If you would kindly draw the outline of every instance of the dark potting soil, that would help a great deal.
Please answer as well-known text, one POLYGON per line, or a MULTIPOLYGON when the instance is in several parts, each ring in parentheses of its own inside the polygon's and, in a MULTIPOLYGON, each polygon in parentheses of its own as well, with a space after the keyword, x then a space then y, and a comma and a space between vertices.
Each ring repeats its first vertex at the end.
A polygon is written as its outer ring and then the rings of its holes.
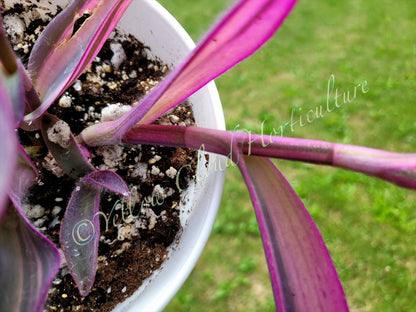
MULTIPOLYGON (((190 150, 156 146, 132 145, 90 147, 91 162, 96 169, 110 169, 120 175, 128 185, 133 199, 129 206, 125 203, 120 205, 122 198, 110 192, 103 192, 100 209, 108 218, 100 217, 101 233, 99 247, 98 267, 92 292, 84 298, 80 296, 63 257, 63 264, 50 290, 45 311, 110 311, 120 302, 131 295, 156 270, 160 268, 164 260, 169 256, 167 248, 176 244, 180 237, 181 227, 179 216, 181 197, 177 184, 184 190, 193 179, 197 162, 197 153, 190 150), (176 183, 176 174, 182 168, 180 180, 176 183)), ((154 87, 169 69, 161 61, 149 60, 147 56, 148 49, 132 37, 113 33, 89 68, 51 107, 48 111, 68 124, 73 134, 77 135, 86 127, 100 121, 110 120, 119 117, 131 108, 130 104, 135 102, 154 87)), ((27 132, 19 129, 20 141, 40 171, 36 184, 30 189, 23 205, 28 217, 38 229, 59 247, 59 230, 70 196, 77 182, 66 175, 47 150, 40 131, 27 132)), ((22 11, 37 16, 32 11, 37 9, 36 5, 20 5, 2 12, 7 31, 17 55, 26 63, 34 42, 49 20, 35 19, 28 23, 19 17, 22 11), (23 29, 15 33, 11 25, 17 25, 23 29)), ((155 123, 187 126, 195 125, 190 104, 184 103, 157 120, 155 123)))

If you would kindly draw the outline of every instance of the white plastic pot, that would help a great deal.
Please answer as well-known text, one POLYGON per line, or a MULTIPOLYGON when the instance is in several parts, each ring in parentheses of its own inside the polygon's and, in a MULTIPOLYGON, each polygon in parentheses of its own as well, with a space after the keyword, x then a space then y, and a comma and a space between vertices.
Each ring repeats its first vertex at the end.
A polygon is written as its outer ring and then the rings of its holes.
MULTIPOLYGON (((115 308, 113 312, 160 311, 165 307, 180 288, 193 269, 209 237, 217 212, 222 194, 224 179, 224 172, 216 172, 212 170, 203 173, 205 178, 192 186, 182 194, 185 199, 186 204, 182 203, 180 216, 183 229, 178 245, 169 247, 169 256, 163 263, 161 268, 157 271, 129 298, 115 308)), ((150 48, 150 55, 159 59, 172 69, 179 64, 192 49, 194 45, 193 41, 177 21, 155 0, 133 0, 117 27, 121 33, 131 34, 150 48)), ((193 106, 195 118, 198 126, 219 129, 226 129, 220 100, 214 83, 211 83, 189 98, 193 106)), ((56 0, 52 2, 45 0, 32 0, 41 7, 46 7, 55 10, 57 6, 65 7, 69 0, 56 0)), ((218 163, 222 157, 210 153, 209 163, 218 163)), ((6 7, 21 1, 13 0, 3 0, 6 7)))
MULTIPOLYGON (((156 272, 129 298, 115 308, 114 312, 160 311, 166 306, 180 288, 191 272, 200 256, 212 229, 220 202, 222 194, 224 179, 224 172, 217 172, 209 169, 207 178, 193 185, 183 193, 186 199, 186 205, 181 208, 181 221, 183 229, 179 244, 170 248, 169 257, 164 261, 160 270, 156 272)), ((124 15, 117 28, 124 33, 131 33, 151 49, 151 55, 159 58, 173 68, 181 62, 194 46, 193 41, 177 21, 155 0, 134 0, 124 15)), ((224 117, 218 94, 214 83, 211 83, 189 98, 193 106, 197 126, 218 129, 225 129, 224 117)), ((224 157, 210 154, 209 161, 217 163, 224 157)))

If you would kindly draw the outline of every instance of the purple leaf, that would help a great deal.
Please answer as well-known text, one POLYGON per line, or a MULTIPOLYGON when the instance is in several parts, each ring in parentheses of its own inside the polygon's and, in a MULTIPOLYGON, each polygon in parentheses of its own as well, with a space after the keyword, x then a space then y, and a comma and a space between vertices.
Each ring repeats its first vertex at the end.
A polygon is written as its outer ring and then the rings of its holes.
POLYGON ((28 67, 36 89, 40 95, 42 105, 25 117, 25 121, 33 120, 41 116, 62 92, 67 88, 82 74, 98 53, 126 9, 132 0, 75 0, 56 17, 50 22, 36 42, 31 54, 28 67), (75 22, 85 14, 90 15, 73 36, 72 34, 75 22))
POLYGON ((55 116, 49 114, 45 114, 42 119, 41 124, 42 135, 47 146, 50 152, 63 170, 72 177, 76 178, 80 178, 96 170, 95 169, 86 158, 81 146, 76 141, 67 124, 55 116))
POLYGON ((0 296, 2 311, 31 311, 38 312, 42 311, 47 297, 48 291, 60 265, 60 256, 58 251, 52 243, 30 225, 29 221, 11 204, 0 224, 0 282, 2 286, 0 288, 0 296))
MULTIPOLYGON (((22 86, 24 87, 25 95, 24 93, 25 99, 25 106, 24 108, 28 111, 32 111, 39 107, 41 103, 39 96, 31 80, 28 73, 23 64, 19 60, 18 65, 20 74, 22 78, 22 86)), ((34 131, 40 129, 40 120, 32 121, 27 122, 23 120, 24 111, 20 121, 24 121, 20 123, 20 128, 27 131, 34 131)))
POLYGON ((100 191, 103 187, 123 195, 128 194, 128 187, 120 177, 112 171, 106 170, 94 172, 86 176, 82 181, 78 183, 72 194, 61 225, 60 236, 61 247, 63 251, 68 266, 82 296, 86 296, 90 292, 94 282, 97 265, 97 260, 98 246, 100 231, 99 219, 97 214, 99 210, 100 191))
POLYGON ((20 71, 18 70, 11 75, 5 77, 4 81, 10 97, 13 106, 14 120, 14 125, 17 129, 22 121, 25 110, 25 92, 23 83, 23 79, 20 71))
POLYGON ((16 129, 18 127, 22 120, 25 108, 25 93, 23 81, 23 74, 25 74, 23 67, 19 59, 17 60, 3 27, 3 20, 1 15, 0 18, 0 66, 0 75, 0 79, 2 79, 10 98, 13 109, 16 129))
POLYGON ((141 123, 149 123, 174 106, 180 103, 207 83, 252 54, 264 44, 275 32, 280 26, 295 4, 297 0, 244 0, 238 2, 205 37, 181 67, 172 76, 169 88, 159 97, 141 121, 141 123))
POLYGON ((119 120, 95 125, 84 130, 80 137, 88 144, 93 145, 105 139, 109 143, 119 143, 121 136, 138 122, 142 124, 149 123, 171 108, 178 104, 212 80, 253 53, 269 39, 280 26, 295 4, 297 0, 242 0, 237 3, 219 22, 208 34, 182 64, 155 89, 151 92, 130 111, 119 120))
POLYGON ((346 300, 342 287, 328 252, 320 234, 312 219, 294 190, 269 159, 265 158, 252 156, 245 156, 243 160, 239 162, 239 166, 248 187, 256 213, 262 237, 278 311, 348 311, 346 300))
POLYGON ((129 190, 123 179, 117 174, 110 170, 100 170, 92 173, 85 177, 85 181, 95 184, 100 187, 105 188, 113 192, 123 195, 128 196, 129 190))
POLYGON ((16 158, 17 142, 16 135, 14 131, 14 123, 12 111, 12 105, 8 93, 0 78, 0 135, 2 139, 2 144, 0 154, 0 219, 7 208, 6 204, 7 193, 10 188, 11 181, 13 176, 16 163, 16 158))
POLYGON ((18 156, 18 163, 15 173, 15 178, 11 180, 12 185, 9 195, 11 200, 4 218, 0 222, 0 268, 0 281, 3 286, 0 290, 0 300, 5 311, 42 311, 52 280, 55 276, 60 266, 60 255, 55 246, 32 226, 25 216, 21 206, 21 201, 27 190, 35 181, 37 170, 21 146, 19 145, 18 156))
POLYGON ((82 296, 86 296, 91 290, 95 277, 97 265, 98 242, 100 234, 99 221, 98 217, 94 218, 95 214, 99 211, 99 206, 100 188, 93 184, 81 181, 76 187, 67 206, 64 219, 62 221, 60 232, 60 237, 61 247, 72 276, 77 284, 79 291, 82 296))
POLYGON ((14 171, 15 178, 11 180, 12 187, 9 192, 9 196, 12 201, 16 207, 20 207, 20 202, 29 188, 34 184, 35 180, 38 175, 38 170, 24 150, 20 143, 19 146, 17 158, 18 160, 15 172, 14 171))
POLYGON ((10 99, 10 103, 12 104, 14 119, 14 127, 18 128, 23 118, 24 113, 25 109, 25 93, 22 76, 20 70, 20 66, 14 73, 10 74, 2 71, 0 65, 0 79, 3 83, 6 89, 10 99))

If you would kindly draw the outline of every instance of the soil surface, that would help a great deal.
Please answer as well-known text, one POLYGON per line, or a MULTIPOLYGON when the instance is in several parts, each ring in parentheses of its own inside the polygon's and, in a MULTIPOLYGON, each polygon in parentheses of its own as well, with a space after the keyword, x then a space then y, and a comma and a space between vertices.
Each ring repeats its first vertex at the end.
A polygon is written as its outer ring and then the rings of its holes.
MULTIPOLYGON (((168 256, 167 248, 179 240, 182 227, 179 219, 181 196, 176 183, 184 190, 193 179, 197 162, 196 151, 156 146, 134 145, 99 146, 89 149, 91 164, 97 169, 109 169, 120 175, 128 185, 133 199, 129 205, 120 203, 123 198, 108 191, 102 193, 100 209, 108 218, 100 218, 101 234, 99 246, 98 268, 92 292, 86 298, 81 297, 64 260, 50 290, 45 311, 111 311, 115 305, 131 295, 163 262, 168 256), (177 172, 183 167, 180 180, 176 181, 177 172)), ((74 135, 79 134, 84 128, 97 122, 116 119, 131 109, 131 105, 156 86, 169 68, 159 61, 146 58, 148 49, 134 38, 114 32, 87 71, 47 110, 63 121, 63 129, 67 124, 74 135)), ((37 182, 30 190, 24 202, 24 208, 28 217, 38 229, 59 247, 59 234, 61 221, 72 192, 77 182, 66 174, 48 151, 40 131, 27 132, 19 129, 20 141, 40 172, 37 182)), ((26 65, 34 43, 50 19, 33 18, 29 22, 21 17, 23 12, 32 17, 38 16, 36 4, 29 6, 22 4, 3 12, 5 27, 16 53, 26 65)), ((156 123, 187 126, 195 125, 190 104, 184 103, 157 120, 156 123)))

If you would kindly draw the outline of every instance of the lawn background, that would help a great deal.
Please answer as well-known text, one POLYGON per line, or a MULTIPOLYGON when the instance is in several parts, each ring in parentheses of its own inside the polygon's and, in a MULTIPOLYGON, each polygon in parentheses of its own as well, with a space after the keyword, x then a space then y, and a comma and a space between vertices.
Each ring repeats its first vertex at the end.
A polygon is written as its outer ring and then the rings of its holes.
MULTIPOLYGON (((269 133, 291 119, 292 109, 297 117, 326 103, 328 78, 333 74, 338 91, 353 93, 355 85, 367 80, 369 92, 364 94, 358 89, 357 98, 352 102, 303 127, 294 126, 294 132, 287 131, 287 136, 331 141, 404 152, 416 152, 416 107, 415 102, 416 80, 416 7, 412 0, 398 1, 354 1, 316 0, 300 2, 279 31, 260 51, 216 80, 224 109, 227 129, 232 130, 238 125, 254 132, 259 132, 263 120, 265 133, 269 133)), ((385 182, 338 169, 284 161, 276 161, 277 165, 298 193, 316 222, 330 251, 345 291, 351 311, 416 311, 416 192, 405 190, 385 182)), ((232 168, 227 171, 223 198, 217 219, 210 239, 195 269, 180 291, 168 306, 165 311, 271 311, 275 309, 259 232, 248 194, 238 169, 232 168)), ((173 14, 196 41, 200 38, 218 16, 233 1, 219 0, 160 0, 162 4, 173 14)))

